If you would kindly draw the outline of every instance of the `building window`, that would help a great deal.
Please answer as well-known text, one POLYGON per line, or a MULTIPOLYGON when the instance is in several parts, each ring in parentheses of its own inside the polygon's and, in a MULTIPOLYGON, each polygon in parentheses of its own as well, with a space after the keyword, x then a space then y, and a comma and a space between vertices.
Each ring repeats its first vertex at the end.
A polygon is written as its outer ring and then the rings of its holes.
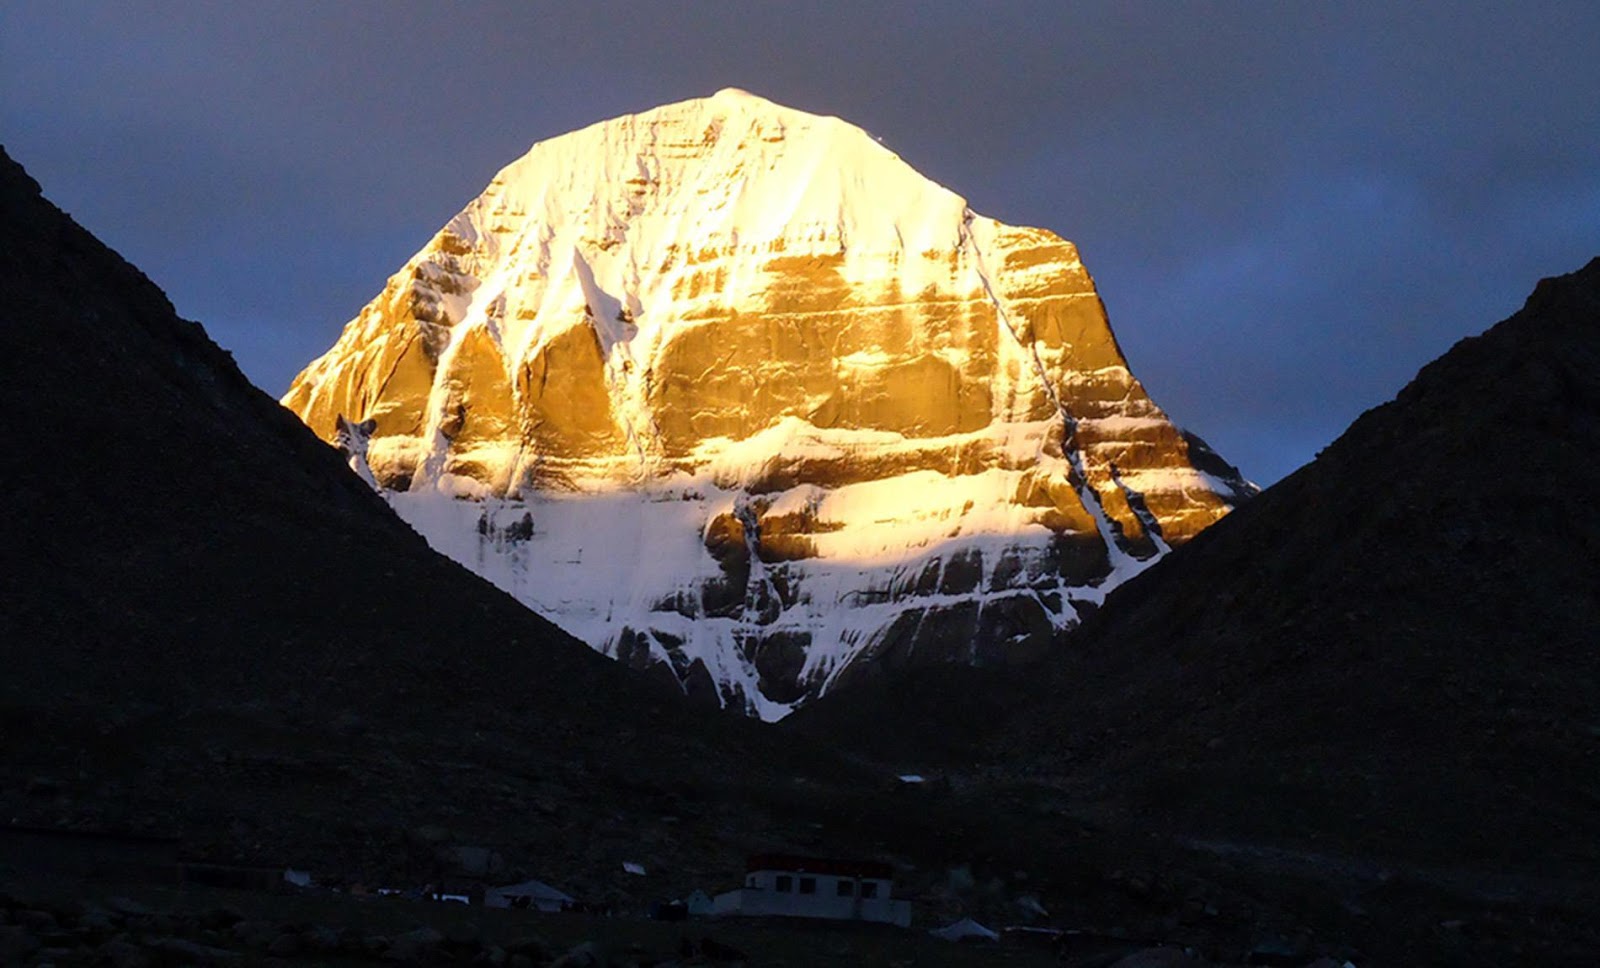
POLYGON ((874 898, 877 896, 878 883, 874 881, 864 881, 861 886, 861 897, 865 899, 874 898))
POLYGON ((854 882, 842 879, 837 882, 837 896, 842 897, 850 897, 854 896, 854 882))
POLYGON ((804 894, 816 894, 816 878, 804 877, 799 880, 799 893, 804 894))
POLYGON ((777 892, 788 893, 792 892, 793 880, 791 876, 785 875, 780 875, 776 877, 775 889, 777 892))

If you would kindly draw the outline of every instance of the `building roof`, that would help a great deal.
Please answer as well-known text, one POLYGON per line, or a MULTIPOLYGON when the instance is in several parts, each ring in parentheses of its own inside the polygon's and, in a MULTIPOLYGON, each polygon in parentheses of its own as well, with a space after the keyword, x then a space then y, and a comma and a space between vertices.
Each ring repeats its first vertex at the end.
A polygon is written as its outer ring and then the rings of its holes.
POLYGON ((989 941, 998 941, 1000 936, 996 932, 969 918, 964 918, 943 928, 930 931, 932 935, 948 941, 960 941, 970 939, 975 939, 989 941))
POLYGON ((569 902, 575 900, 554 887, 536 880, 529 880, 516 884, 493 888, 491 892, 507 897, 516 897, 525 896, 533 899, 569 902))
POLYGON ((816 858, 785 854, 764 853, 752 855, 747 859, 747 872, 774 871, 821 874, 844 877, 888 880, 892 878, 892 869, 888 864, 868 861, 816 858))

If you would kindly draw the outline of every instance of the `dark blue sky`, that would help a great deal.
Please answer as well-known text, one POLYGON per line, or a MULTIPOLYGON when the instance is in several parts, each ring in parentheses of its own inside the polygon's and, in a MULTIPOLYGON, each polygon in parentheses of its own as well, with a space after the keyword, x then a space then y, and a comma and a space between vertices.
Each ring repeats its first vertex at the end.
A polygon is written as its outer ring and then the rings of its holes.
POLYGON ((13 0, 0 7, 0 139, 61 206, 150 274, 186 316, 197 319, 274 395, 445 221, 531 143, 605 118, 733 86, 864 126, 911 164, 1001 221, 1045 226, 1078 243, 1133 367, 1159 404, 1265 485, 1308 460, 1364 409, 1389 399, 1423 363, 1514 311, 1539 277, 1575 270, 1600 250, 1600 3, 1507 4, 629 3, 82 3, 13 0))

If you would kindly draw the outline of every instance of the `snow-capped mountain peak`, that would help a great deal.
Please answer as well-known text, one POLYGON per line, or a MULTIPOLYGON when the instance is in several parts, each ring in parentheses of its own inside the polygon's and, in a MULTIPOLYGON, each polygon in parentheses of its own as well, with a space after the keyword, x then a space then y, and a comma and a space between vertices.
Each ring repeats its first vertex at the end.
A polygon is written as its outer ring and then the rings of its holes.
POLYGON ((283 398, 326 440, 358 422, 369 428, 364 461, 395 507, 436 545, 611 656, 672 673, 681 685, 770 719, 881 662, 999 660, 1036 649, 1113 586, 1216 519, 1254 488, 1171 424, 1128 371, 1075 247, 1046 230, 1008 227, 973 213, 960 196, 928 180, 859 128, 731 88, 541 141, 503 170, 405 266, 283 398))

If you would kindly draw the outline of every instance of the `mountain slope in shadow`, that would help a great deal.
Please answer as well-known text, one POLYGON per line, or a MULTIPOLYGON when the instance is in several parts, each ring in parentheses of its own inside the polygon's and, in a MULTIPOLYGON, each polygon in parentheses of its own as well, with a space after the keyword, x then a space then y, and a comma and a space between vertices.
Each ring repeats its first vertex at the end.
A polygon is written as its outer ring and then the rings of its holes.
POLYGON ((8 532, 0 547, 0 810, 11 823, 180 835, 189 854, 215 860, 299 863, 332 872, 430 871, 443 841, 493 845, 509 857, 539 857, 541 874, 599 892, 622 880, 621 856, 695 876, 737 876, 746 850, 784 843, 789 825, 761 807, 768 788, 820 767, 767 731, 686 707, 680 696, 602 657, 429 548, 326 446, 248 380, 197 324, 179 319, 158 287, 49 203, 22 167, 0 153, 0 385, 8 532))
POLYGON ((1074 659, 1056 668, 1044 687, 1071 701, 1021 709, 1013 735, 1045 763, 1069 755, 1124 777, 1118 796, 1155 819, 1205 833, 1262 837, 1445 863, 1591 875, 1600 868, 1600 776, 1593 771, 1600 742, 1600 464, 1600 263, 1599 259, 1575 274, 1542 281, 1519 313, 1425 367, 1394 401, 1366 413, 1312 463, 1271 489, 1242 515, 1113 599, 1071 645, 1074 659))
MULTIPOLYGON (((853 746, 863 757, 967 777, 998 776, 1052 790, 1067 814, 1129 837, 1149 837, 1260 873, 1305 876, 1357 909, 1348 892, 1410 879, 1466 905, 1520 904, 1508 937, 1536 922, 1527 909, 1600 910, 1600 461, 1600 259, 1575 273, 1541 282, 1520 312, 1426 366, 1395 400, 1369 411, 1314 460, 1109 597, 1104 607, 1043 663, 1023 673, 929 670, 820 703, 784 724, 797 735, 853 746)), ((1437 927, 1416 910, 1388 904, 1391 933, 1415 930, 1436 955, 1437 927)))

